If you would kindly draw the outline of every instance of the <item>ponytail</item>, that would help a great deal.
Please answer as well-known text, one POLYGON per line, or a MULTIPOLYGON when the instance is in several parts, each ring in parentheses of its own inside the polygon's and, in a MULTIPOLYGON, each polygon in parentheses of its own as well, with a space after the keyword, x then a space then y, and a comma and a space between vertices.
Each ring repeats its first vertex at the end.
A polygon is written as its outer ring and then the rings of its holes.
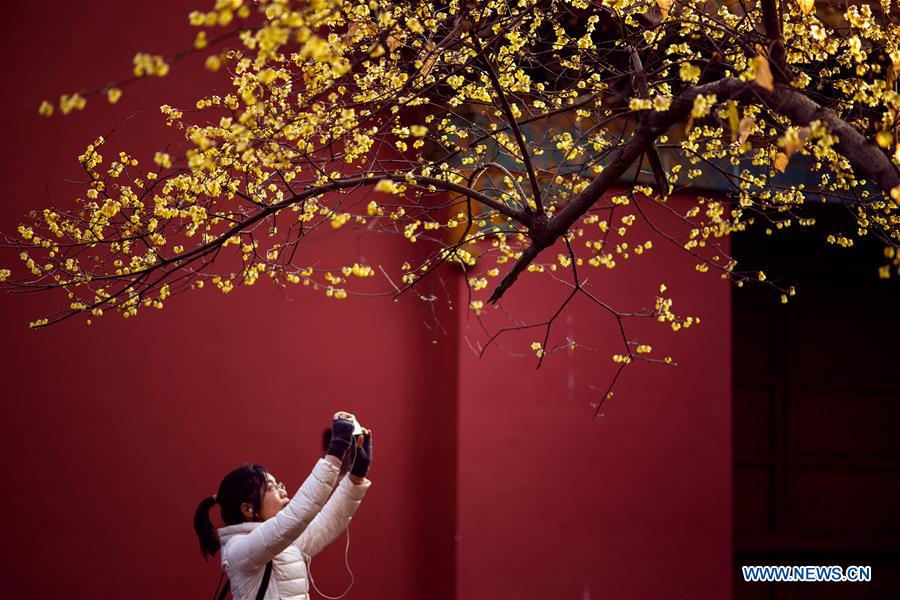
POLYGON ((245 518, 241 510, 241 505, 248 501, 258 515, 261 511, 261 502, 266 490, 267 480, 265 467, 254 464, 246 464, 228 473, 223 479, 216 494, 203 499, 197 507, 194 517, 194 528, 198 536, 202 555, 206 559, 220 550, 221 546, 217 531, 210 519, 209 512, 214 504, 219 504, 222 518, 226 526, 244 522, 245 518))
POLYGON ((216 554, 220 547, 220 542, 216 531, 209 517, 209 512, 211 508, 216 502, 216 496, 209 496, 201 501, 196 510, 194 517, 194 528, 198 536, 202 555, 206 560, 211 555, 216 554))

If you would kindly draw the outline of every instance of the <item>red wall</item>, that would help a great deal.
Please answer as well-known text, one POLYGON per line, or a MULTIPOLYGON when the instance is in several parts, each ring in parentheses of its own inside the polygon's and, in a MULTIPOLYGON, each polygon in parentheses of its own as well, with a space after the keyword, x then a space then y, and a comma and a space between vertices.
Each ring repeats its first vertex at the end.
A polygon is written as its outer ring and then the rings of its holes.
MULTIPOLYGON (((573 338, 579 346, 547 355, 539 370, 530 343, 543 340, 543 327, 497 338, 511 352, 531 356, 519 359, 493 346, 479 360, 466 342, 460 345, 460 401, 458 591, 460 598, 726 599, 731 597, 731 357, 730 288, 714 274, 694 271, 696 261, 637 223, 629 239, 653 240, 653 251, 618 262, 615 269, 580 267, 597 297, 624 313, 652 307, 660 283, 665 281, 675 314, 701 316, 701 325, 674 333, 667 326, 650 319, 625 319, 628 339, 651 345, 656 358, 672 355, 678 367, 635 363, 626 367, 600 417, 593 421, 590 403, 598 401, 618 366, 610 357, 624 350, 614 317, 579 295, 554 323, 549 348, 573 338)), ((502 300, 508 310, 530 324, 548 319, 570 290, 543 274, 526 273, 502 300)), ((473 316, 462 315, 461 334, 476 340, 486 340, 473 316)), ((644 201, 642 205, 655 223, 679 231, 664 212, 644 201)), ((561 242, 540 257, 546 262, 567 251, 561 242)), ((490 309, 483 312, 485 319, 511 325, 490 309)), ((687 210, 684 198, 671 201, 673 209, 687 210)), ((573 247, 580 255, 584 238, 576 238, 573 247)), ((559 270, 556 275, 571 282, 571 276, 559 270)), ((636 211, 625 207, 617 215, 636 211)))
MULTIPOLYGON (((29 331, 26 323, 65 303, 65 295, 0 296, 0 395, 2 402, 3 499, 7 518, 4 598, 197 598, 211 596, 219 574, 217 559, 204 566, 191 522, 198 501, 215 491, 223 474, 244 462, 260 462, 290 486, 299 485, 321 453, 321 434, 336 409, 353 410, 375 431, 374 483, 351 528, 350 563, 357 581, 352 597, 383 598, 453 597, 454 447, 457 348, 454 317, 440 314, 449 335, 435 335, 424 327, 421 305, 411 296, 395 304, 388 299, 334 300, 300 286, 284 297, 266 280, 226 295, 209 288, 171 298, 163 311, 147 310, 132 320, 111 313, 88 327, 76 318, 42 331, 29 331)), ((104 155, 114 156, 119 145, 148 161, 171 132, 160 124, 159 104, 192 104, 201 69, 176 67, 167 80, 146 80, 127 88, 119 105, 103 112, 90 102, 85 112, 47 119, 37 116, 38 101, 130 72, 134 51, 159 52, 193 42, 186 16, 191 6, 210 7, 206 1, 193 4, 178 2, 39 2, 10 5, 3 45, 5 59, 4 124, 0 181, 3 197, 0 230, 12 234, 28 210, 48 206, 44 182, 62 207, 84 190, 62 180, 81 178, 76 158, 93 138, 136 109, 145 111, 111 139, 104 155)), ((324 593, 336 596, 347 584, 342 539, 312 562, 315 580, 324 593)), ((399 265, 410 243, 381 237, 362 240, 361 250, 371 264, 399 265)), ((356 258, 356 242, 346 236, 335 238, 322 253, 339 265, 356 258)), ((7 250, 1 262, 22 264, 7 250)))
MULTIPOLYGON (((656 239, 656 249, 629 269, 592 273, 604 299, 624 308, 651 307, 659 281, 669 284, 677 312, 703 316, 701 327, 672 335, 656 322, 634 326, 656 350, 675 355, 679 368, 635 366, 627 369, 603 419, 591 420, 588 404, 612 374, 615 333, 609 318, 581 301, 559 321, 561 334, 570 328, 579 342, 599 350, 552 354, 538 372, 530 358, 512 360, 494 348, 477 362, 463 336, 482 338, 463 312, 440 303, 438 315, 448 334, 436 335, 422 324, 429 317, 416 300, 333 300, 304 288, 291 289, 291 302, 265 281, 225 296, 212 288, 172 298, 163 312, 149 310, 134 320, 110 315, 87 327, 74 319, 45 331, 29 331, 26 323, 65 302, 61 295, 0 296, 0 387, 7 541, 8 596, 35 598, 196 598, 211 593, 219 574, 217 560, 203 565, 191 526, 192 511, 226 471, 245 461, 261 462, 284 482, 300 483, 319 455, 320 434, 337 408, 355 411, 376 433, 373 487, 353 524, 350 560, 357 582, 349 598, 729 598, 731 569, 729 288, 712 275, 698 275, 685 255, 671 256, 656 239)), ((60 207, 82 190, 62 180, 81 176, 75 158, 92 139, 135 110, 145 111, 110 142, 148 160, 167 138, 156 109, 161 103, 191 104, 198 83, 212 84, 189 65, 175 69, 167 80, 141 81, 127 89, 119 105, 98 110, 96 98, 83 113, 43 120, 36 113, 38 101, 129 72, 132 53, 187 46, 193 38, 185 14, 210 2, 66 3, 44 1, 12 6, 3 40, 5 129, 0 151, 1 231, 13 232, 28 210, 47 206, 44 183, 60 207)), ((342 539, 312 564, 321 591, 335 596, 346 585, 342 539)), ((529 316, 545 315, 550 301, 531 302, 549 289, 529 274, 503 302, 529 316)), ((361 246, 368 262, 400 263, 409 243, 379 238, 361 246)), ((323 247, 327 254, 355 259, 356 244, 340 236, 323 247)), ((531 355, 529 334, 515 351, 531 355)), ((448 270, 449 288, 463 289, 448 270)), ((5 250, 2 263, 19 261, 5 250)))

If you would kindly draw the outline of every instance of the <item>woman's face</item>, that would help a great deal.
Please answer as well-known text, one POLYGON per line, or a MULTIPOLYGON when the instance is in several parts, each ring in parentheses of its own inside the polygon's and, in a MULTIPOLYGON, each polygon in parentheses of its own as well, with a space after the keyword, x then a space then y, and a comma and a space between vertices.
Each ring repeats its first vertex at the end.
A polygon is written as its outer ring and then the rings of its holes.
POLYGON ((279 483, 272 474, 266 472, 267 484, 266 490, 261 503, 261 519, 264 521, 273 517, 288 504, 290 500, 283 484, 279 483))

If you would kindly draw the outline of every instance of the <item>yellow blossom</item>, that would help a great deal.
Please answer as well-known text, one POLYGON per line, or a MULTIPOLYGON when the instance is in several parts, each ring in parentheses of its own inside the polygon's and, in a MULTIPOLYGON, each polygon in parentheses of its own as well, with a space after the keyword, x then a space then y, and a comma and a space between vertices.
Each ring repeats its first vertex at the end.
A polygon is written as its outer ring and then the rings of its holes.
POLYGON ((221 59, 216 55, 211 55, 206 58, 205 64, 205 68, 211 71, 218 71, 221 67, 221 59))
POLYGON ((389 179, 380 179, 377 183, 374 189, 379 192, 394 194, 400 193, 400 189, 395 182, 389 179))
POLYGON ((161 55, 152 55, 145 53, 137 53, 133 58, 134 67, 133 72, 136 77, 148 76, 157 76, 161 77, 167 75, 169 71, 169 66, 161 55))

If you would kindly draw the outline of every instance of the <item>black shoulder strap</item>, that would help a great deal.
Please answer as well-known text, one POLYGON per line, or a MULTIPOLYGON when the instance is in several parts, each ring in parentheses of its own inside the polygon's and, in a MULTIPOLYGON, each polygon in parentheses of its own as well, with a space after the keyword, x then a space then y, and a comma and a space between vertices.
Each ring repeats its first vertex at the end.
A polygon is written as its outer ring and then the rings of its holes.
MULTIPOLYGON (((223 600, 228 593, 230 589, 230 580, 227 578, 225 578, 225 584, 218 596, 217 600, 223 600)), ((220 578, 220 586, 221 584, 221 576, 220 578)), ((224 576, 224 571, 221 575, 224 576)), ((217 585, 217 590, 219 589, 217 585)))
POLYGON ((266 591, 268 587, 271 574, 273 566, 273 562, 269 561, 266 566, 266 569, 257 596, 257 600, 261 600, 265 597, 266 591))
MULTIPOLYGON (((262 582, 257 595, 257 600, 263 600, 267 590, 273 566, 273 562, 269 561, 266 566, 262 582)), ((225 585, 218 596, 218 600, 224 600, 230 589, 230 581, 227 577, 225 580, 225 585)), ((221 584, 221 577, 220 582, 221 584)))

